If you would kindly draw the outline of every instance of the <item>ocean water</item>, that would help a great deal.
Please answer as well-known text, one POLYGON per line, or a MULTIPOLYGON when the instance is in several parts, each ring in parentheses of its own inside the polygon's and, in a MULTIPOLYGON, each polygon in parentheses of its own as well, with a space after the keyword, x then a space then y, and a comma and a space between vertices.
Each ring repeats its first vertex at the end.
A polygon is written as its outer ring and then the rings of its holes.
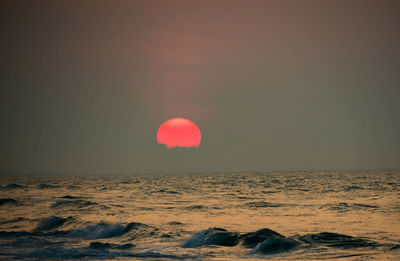
POLYGON ((201 260, 400 260, 400 170, 376 170, 372 171, 340 171, 308 172, 204 173, 94 177, 0 177, 0 260, 176 260, 180 259, 201 260))

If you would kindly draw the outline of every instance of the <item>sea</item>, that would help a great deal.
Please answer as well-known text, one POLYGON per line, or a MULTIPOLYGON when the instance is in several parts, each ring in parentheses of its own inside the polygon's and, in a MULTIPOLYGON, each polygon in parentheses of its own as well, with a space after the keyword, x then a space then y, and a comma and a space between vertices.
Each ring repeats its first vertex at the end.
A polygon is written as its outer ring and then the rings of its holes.
POLYGON ((0 177, 0 260, 267 260, 400 260, 400 170, 353 171, 303 171, 144 174, 97 176, 50 176, 0 177))

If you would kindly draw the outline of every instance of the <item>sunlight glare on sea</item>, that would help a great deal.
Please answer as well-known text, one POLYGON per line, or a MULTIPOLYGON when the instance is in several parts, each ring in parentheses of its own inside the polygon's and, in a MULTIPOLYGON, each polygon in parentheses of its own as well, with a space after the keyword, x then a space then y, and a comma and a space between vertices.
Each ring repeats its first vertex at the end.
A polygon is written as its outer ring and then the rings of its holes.
POLYGON ((147 260, 162 259, 237 260, 245 258, 249 260, 275 259, 280 260, 312 260, 341 257, 341 260, 400 260, 400 170, 375 170, 369 171, 281 172, 205 173, 86 177, 1 177, 0 182, 0 260, 23 259, 33 260, 54 259, 66 260, 78 258, 128 260, 133 258, 147 260))

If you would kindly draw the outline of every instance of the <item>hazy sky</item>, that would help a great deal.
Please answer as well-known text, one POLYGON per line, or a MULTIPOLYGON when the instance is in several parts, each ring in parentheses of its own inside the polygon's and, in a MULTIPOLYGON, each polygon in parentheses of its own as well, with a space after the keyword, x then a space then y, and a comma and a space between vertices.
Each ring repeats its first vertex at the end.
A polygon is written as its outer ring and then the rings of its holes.
POLYGON ((0 1, 1 34, 0 115, 0 169, 5 173, 19 172, 116 173, 190 171, 214 171, 400 168, 400 1, 353 1, 349 0, 315 1, 222 0, 202 1, 38 1, 0 1), (197 123, 204 135, 199 149, 167 149, 156 142, 156 130, 165 121, 174 117, 185 117, 197 123))

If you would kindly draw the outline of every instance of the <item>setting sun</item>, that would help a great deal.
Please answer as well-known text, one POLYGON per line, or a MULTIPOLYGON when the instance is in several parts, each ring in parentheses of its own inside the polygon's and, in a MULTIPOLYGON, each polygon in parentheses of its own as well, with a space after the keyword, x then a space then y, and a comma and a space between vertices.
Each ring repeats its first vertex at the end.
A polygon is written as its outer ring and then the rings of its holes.
POLYGON ((198 147, 201 142, 201 134, 200 130, 195 123, 187 119, 183 118, 173 118, 163 123, 160 127, 157 133, 157 143, 165 144, 168 148, 181 147, 198 147))

